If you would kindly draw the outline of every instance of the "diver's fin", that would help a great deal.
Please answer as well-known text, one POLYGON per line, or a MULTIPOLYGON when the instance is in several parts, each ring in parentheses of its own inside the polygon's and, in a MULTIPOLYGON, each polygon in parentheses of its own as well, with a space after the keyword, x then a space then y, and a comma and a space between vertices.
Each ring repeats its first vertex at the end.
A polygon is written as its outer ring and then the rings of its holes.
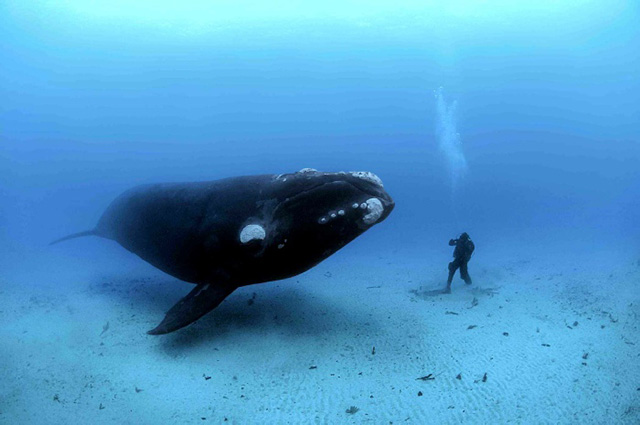
POLYGON ((229 295, 237 288, 234 286, 226 285, 198 284, 188 295, 183 298, 167 312, 162 322, 155 328, 147 332, 149 335, 159 335, 169 333, 184 327, 194 322, 216 307, 229 295))
POLYGON ((72 234, 53 241, 48 245, 53 245, 58 243, 64 241, 75 238, 94 235, 97 235, 96 230, 92 229, 93 230, 89 230, 72 234))

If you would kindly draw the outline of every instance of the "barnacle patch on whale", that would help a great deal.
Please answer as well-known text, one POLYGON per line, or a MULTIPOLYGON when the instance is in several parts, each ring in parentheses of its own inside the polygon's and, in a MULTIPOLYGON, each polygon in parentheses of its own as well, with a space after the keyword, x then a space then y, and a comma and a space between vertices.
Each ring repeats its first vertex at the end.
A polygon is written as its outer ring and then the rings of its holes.
POLYGON ((353 171, 355 172, 350 172, 351 175, 357 178, 363 179, 375 184, 381 187, 384 187, 381 179, 375 174, 371 172, 365 171, 353 171))
POLYGON ((240 234, 240 239, 241 243, 245 244, 251 241, 256 240, 264 240, 266 236, 266 231, 262 226, 255 224, 249 224, 243 228, 240 234))
POLYGON ((376 198, 371 198, 366 201, 366 206, 368 213, 363 217, 363 221, 367 224, 373 224, 377 222, 383 214, 384 208, 380 200, 376 198))

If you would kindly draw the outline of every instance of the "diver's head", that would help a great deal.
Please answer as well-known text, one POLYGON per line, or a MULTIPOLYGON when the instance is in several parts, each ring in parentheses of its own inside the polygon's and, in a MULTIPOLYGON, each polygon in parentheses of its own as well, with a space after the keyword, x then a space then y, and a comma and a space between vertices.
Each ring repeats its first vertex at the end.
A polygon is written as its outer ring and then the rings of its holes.
POLYGON ((470 239, 469 235, 465 232, 464 232, 460 235, 459 239, 464 240, 466 240, 470 239))

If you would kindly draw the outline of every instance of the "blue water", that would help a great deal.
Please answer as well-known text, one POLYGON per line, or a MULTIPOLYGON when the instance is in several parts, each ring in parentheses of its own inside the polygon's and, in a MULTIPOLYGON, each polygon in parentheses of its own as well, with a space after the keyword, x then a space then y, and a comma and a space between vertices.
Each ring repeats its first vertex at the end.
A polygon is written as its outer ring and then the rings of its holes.
MULTIPOLYGON (((380 2, 331 2, 321 5, 238 2, 108 2, 9 0, 0 3, 0 237, 5 275, 17 280, 46 250, 46 244, 57 237, 92 227, 112 198, 133 185, 152 182, 209 180, 238 175, 293 172, 308 166, 324 171, 367 170, 378 174, 397 204, 391 216, 338 255, 364 255, 359 248, 366 246, 372 261, 385 254, 410 268, 420 261, 427 267, 445 267, 451 253, 446 241, 467 230, 477 245, 476 255, 489 267, 505 263, 512 257, 578 258, 592 266, 604 257, 621 267, 640 259, 640 3, 630 0, 560 2, 522 1, 380 2)), ((99 240, 59 248, 70 257, 81 257, 74 267, 102 254, 115 263, 127 255, 110 248, 101 253, 99 240)))
POLYGON ((582 6, 515 10, 486 10, 470 3, 462 17, 451 11, 414 6, 404 15, 400 10, 363 13, 362 22, 345 11, 345 17, 298 18, 294 8, 283 19, 233 16, 227 27, 215 22, 190 30, 188 10, 179 9, 179 16, 146 17, 142 10, 92 12, 80 2, 58 7, 30 2, 7 2, 2 7, 1 24, 2 170, 2 232, 10 240, 35 244, 77 228, 78 223, 91 221, 106 203, 121 190, 138 182, 211 179, 232 175, 285 172, 308 166, 324 170, 365 169, 379 173, 398 202, 394 227, 419 227, 435 241, 464 227, 485 238, 513 232, 534 235, 576 230, 615 244, 619 237, 638 248, 638 227, 633 225, 638 205, 640 145, 637 140, 640 110, 638 6, 633 2, 586 2, 582 6), (461 154, 443 149, 439 127, 458 133, 461 154), (438 91, 456 109, 443 113, 434 92, 438 91))

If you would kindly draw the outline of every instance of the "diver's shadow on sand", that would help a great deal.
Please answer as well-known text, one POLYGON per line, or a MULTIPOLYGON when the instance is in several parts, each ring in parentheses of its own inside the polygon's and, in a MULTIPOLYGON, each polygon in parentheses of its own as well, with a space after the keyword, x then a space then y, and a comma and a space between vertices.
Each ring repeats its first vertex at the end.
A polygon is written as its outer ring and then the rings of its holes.
POLYGON ((421 298, 428 298, 437 296, 446 295, 450 294, 450 292, 446 292, 443 288, 431 289, 431 290, 420 288, 409 291, 413 294, 421 298))
POLYGON ((470 293, 476 297, 485 296, 493 297, 495 295, 499 293, 500 287, 482 287, 474 284, 468 285, 464 284, 461 286, 459 285, 452 288, 450 292, 446 292, 444 287, 434 287, 434 285, 424 286, 420 286, 419 288, 410 290, 409 292, 418 298, 427 299, 435 297, 450 297, 454 294, 465 293, 470 293))
MULTIPOLYGON (((364 326, 372 332, 377 332, 376 321, 366 314, 356 309, 342 308, 308 291, 300 284, 289 281, 272 283, 268 286, 256 285, 239 288, 223 301, 221 305, 194 323, 171 334, 153 337, 161 340, 161 346, 167 349, 194 347, 214 341, 218 343, 228 339, 249 338, 258 338, 263 334, 274 333, 282 338, 296 340, 319 337, 318 335, 335 333, 337 329, 344 329, 344 323, 350 323, 360 331, 364 326)), ((192 289, 191 285, 173 279, 139 278, 126 281, 105 280, 91 286, 90 291, 95 294, 104 295, 114 299, 141 319, 148 320, 148 329, 155 327, 163 318, 166 312, 192 289)), ((129 326, 140 326, 141 320, 139 320, 129 326)))

